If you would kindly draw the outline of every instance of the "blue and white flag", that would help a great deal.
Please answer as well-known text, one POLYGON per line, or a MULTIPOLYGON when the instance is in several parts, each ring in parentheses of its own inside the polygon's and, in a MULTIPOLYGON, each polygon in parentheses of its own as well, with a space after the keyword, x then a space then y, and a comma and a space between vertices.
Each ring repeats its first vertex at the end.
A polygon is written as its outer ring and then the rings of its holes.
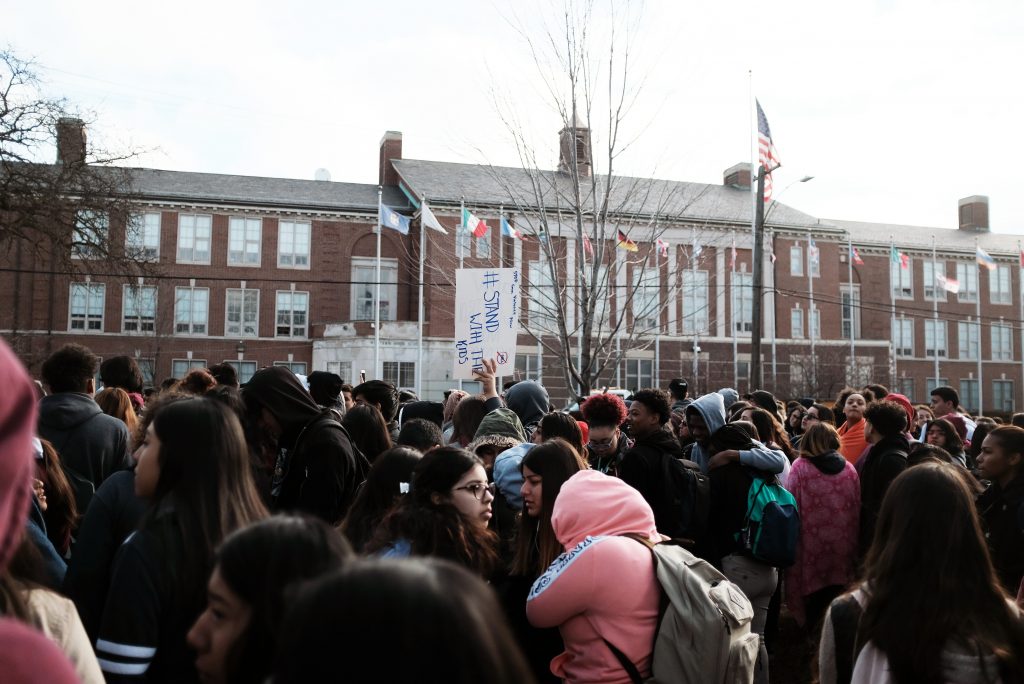
POLYGON ((381 205, 379 220, 380 225, 398 231, 404 235, 408 235, 410 227, 410 220, 409 218, 399 214, 385 205, 381 205))

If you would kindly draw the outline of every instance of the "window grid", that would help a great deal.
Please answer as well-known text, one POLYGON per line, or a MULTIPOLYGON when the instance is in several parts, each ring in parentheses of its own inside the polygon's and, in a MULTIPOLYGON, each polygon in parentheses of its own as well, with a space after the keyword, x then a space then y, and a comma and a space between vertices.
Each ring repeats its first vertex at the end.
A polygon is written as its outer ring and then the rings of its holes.
POLYGON ((803 248, 799 245, 792 245, 790 248, 790 272, 791 276, 801 277, 804 275, 803 264, 803 248))
POLYGON ((540 360, 536 354, 517 354, 515 358, 515 380, 532 380, 541 381, 541 369, 540 360))
POLYGON ((635 289, 632 304, 634 324, 642 330, 659 328, 660 318, 659 304, 660 300, 660 275, 655 265, 649 265, 643 268, 637 267, 633 272, 635 289))
POLYGON ((141 214, 132 214, 126 228, 126 250, 130 256, 138 259, 155 260, 159 258, 160 248, 161 214, 157 212, 148 212, 141 214))
POLYGON ((976 360, 980 351, 980 325, 975 321, 962 321, 958 323, 958 334, 959 358, 966 360, 976 360))
POLYGON ((109 233, 109 218, 105 213, 88 210, 81 210, 76 213, 76 219, 72 239, 72 258, 79 259, 89 259, 101 257, 106 253, 106 245, 109 233))
POLYGON ((186 375, 190 370, 198 368, 206 368, 207 364, 205 360, 193 359, 172 359, 172 377, 180 379, 186 375))
POLYGON ((337 375, 342 379, 343 383, 353 384, 352 365, 350 361, 345 361, 341 362, 337 361, 328 361, 326 370, 337 375))
MULTIPOLYGON (((352 300, 351 304, 352 320, 374 321, 374 304, 376 297, 376 260, 367 258, 352 258, 352 300)), ((396 312, 393 304, 397 298, 397 259, 381 259, 381 288, 380 321, 396 320, 396 312)))
POLYGON ((1014 380, 1000 380, 992 381, 993 395, 993 410, 1011 414, 1015 411, 1014 400, 1014 380))
POLYGON ((225 360, 224 362, 234 368, 238 376, 239 383, 244 384, 248 382, 258 370, 256 361, 239 360, 225 360))
POLYGON ((922 261, 923 284, 924 298, 928 301, 946 301, 946 291, 944 287, 939 285, 937 280, 937 276, 946 276, 946 272, 945 261, 922 261))
POLYGON ((103 326, 105 303, 105 285, 93 283, 72 283, 70 291, 70 305, 69 330, 87 332, 103 332, 103 326))
POLYGON ((210 259, 212 228, 212 219, 211 215, 189 214, 180 214, 179 219, 179 228, 176 259, 178 263, 210 264, 210 259))
POLYGON ((943 358, 947 356, 947 330, 946 321, 930 319, 924 320, 925 348, 925 357, 938 357, 943 358))
POLYGON ((991 335, 992 360, 1012 360, 1013 356, 1012 349, 1012 329, 1009 325, 1003 324, 993 324, 990 329, 991 335))
POLYGON ((890 261, 890 271, 893 297, 897 299, 913 299, 913 260, 908 257, 908 264, 906 269, 902 267, 901 263, 894 263, 890 261))
POLYGON ((157 288, 153 286, 137 286, 125 285, 123 289, 122 314, 122 330, 127 333, 132 332, 150 333, 155 332, 155 323, 157 303, 157 288))
POLYGON ((653 372, 653 359, 625 359, 625 387, 631 389, 636 390, 655 387, 653 372))
POLYGON ((475 243, 476 257, 482 259, 489 259, 491 256, 491 236, 489 228, 488 231, 482 236, 476 238, 472 241, 475 243))
POLYGON ((804 338, 804 316, 803 309, 799 307, 795 307, 791 309, 791 338, 798 339, 804 338))
POLYGON ((744 334, 752 332, 753 291, 752 286, 752 274, 734 272, 732 286, 732 305, 733 328, 736 333, 744 334))
POLYGON ((393 361, 384 361, 382 364, 382 370, 383 380, 391 383, 398 388, 408 388, 415 387, 415 362, 393 361))
POLYGON ((844 339, 850 339, 852 333, 857 338, 861 338, 861 318, 860 314, 861 308, 860 293, 860 289, 858 285, 853 286, 852 295, 849 284, 840 287, 841 299, 841 333, 844 339))
POLYGON ((990 299, 992 304, 1010 304, 1012 300, 1011 295, 1011 278, 1010 267, 1006 265, 997 265, 996 269, 989 272, 990 292, 990 299))
POLYGON ((892 339, 896 357, 910 357, 914 356, 914 338, 913 319, 900 318, 893 321, 892 339))
POLYGON ((187 335, 203 335, 207 334, 209 295, 209 288, 179 287, 175 289, 175 333, 187 335))
POLYGON ((303 362, 276 361, 272 364, 276 367, 283 367, 287 368, 297 375, 306 375, 307 364, 303 362))
POLYGON ((262 219, 258 218, 236 217, 230 217, 229 222, 228 249, 228 265, 252 266, 257 267, 261 264, 262 219))
POLYGON ((285 268, 308 269, 309 265, 311 226, 310 222, 288 221, 283 220, 279 222, 278 241, 278 268, 285 268))
POLYGON ((957 296, 959 302, 975 302, 977 297, 978 289, 978 274, 976 264, 972 263, 957 262, 956 267, 957 279, 960 290, 957 296))
POLYGON ((554 283, 547 262, 542 260, 534 260, 529 262, 528 320, 531 326, 546 327, 554 325, 554 320, 551 311, 554 300, 554 283))
POLYGON ((978 407, 978 379, 961 379, 959 383, 959 395, 961 405, 969 411, 973 413, 977 411, 978 407))
POLYGON ((225 335, 235 337, 258 337, 259 333, 258 317, 259 311, 259 289, 234 289, 228 288, 226 292, 225 321, 225 335))
POLYGON ((683 334, 701 334, 706 332, 708 327, 708 271, 699 271, 687 270, 682 272, 683 302, 683 311, 682 328, 683 334))
POLYGON ((276 329, 275 333, 277 337, 305 338, 307 336, 308 306, 309 292, 285 291, 277 291, 276 304, 276 329))

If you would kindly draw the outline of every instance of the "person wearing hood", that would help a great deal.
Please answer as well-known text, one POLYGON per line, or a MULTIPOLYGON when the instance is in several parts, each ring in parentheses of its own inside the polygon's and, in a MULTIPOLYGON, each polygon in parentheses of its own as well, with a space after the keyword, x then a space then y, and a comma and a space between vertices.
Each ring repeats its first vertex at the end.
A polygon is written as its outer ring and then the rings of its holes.
POLYGON ((729 388, 723 388, 716 391, 722 398, 725 410, 731 411, 733 405, 740 401, 739 393, 735 389, 729 388))
POLYGON ((812 636, 829 605, 855 578, 860 506, 860 485, 856 468, 838 453, 839 438, 834 427, 825 423, 817 423, 809 428, 801 441, 800 456, 793 465, 787 486, 796 501, 801 520, 801 534, 797 544, 796 561, 786 572, 786 604, 797 621, 812 636))
MULTIPOLYGON (((527 441, 518 417, 514 412, 506 408, 498 408, 484 416, 471 442, 467 448, 483 462, 489 481, 495 482, 494 468, 498 455, 527 441)), ((488 527, 497 534, 501 542, 500 551, 503 561, 511 560, 513 539, 516 531, 516 516, 521 509, 521 505, 514 505, 504 495, 503 490, 499 489, 495 492, 492 507, 492 515, 488 527)))
POLYGON ((907 415, 903 406, 895 402, 884 401, 871 404, 864 413, 864 436, 870 446, 859 469, 861 492, 861 505, 859 539, 859 552, 861 559, 865 556, 872 541, 878 516, 886 493, 893 480, 906 469, 910 445, 904 433, 907 426, 907 415))
POLYGON ((337 524, 344 517, 368 471, 369 465, 361 454, 355 453, 350 437, 329 409, 320 409, 289 368, 273 367, 257 371, 242 392, 250 424, 272 441, 276 456, 272 493, 275 510, 304 512, 317 516, 331 524, 337 524))
POLYGON ((129 451, 129 436, 125 423, 103 412, 93 398, 98 359, 87 347, 69 343, 49 356, 42 366, 42 377, 52 393, 39 402, 38 435, 52 444, 60 456, 62 466, 74 489, 78 511, 85 511, 94 491, 113 473, 130 468, 132 463, 129 451))
POLYGON ((310 394, 316 403, 323 408, 334 409, 338 420, 342 418, 346 411, 345 403, 342 394, 343 381, 339 375, 325 371, 315 371, 306 377, 310 394))
POLYGON ((790 463, 783 452, 771 449, 754 440, 752 448, 741 450, 725 450, 716 455, 713 462, 709 447, 711 436, 726 423, 723 397, 720 391, 701 396, 686 408, 686 422, 690 435, 694 441, 685 451, 685 457, 697 463, 705 474, 712 468, 736 459, 742 465, 773 474, 779 474, 784 485, 790 463))
POLYGON ((505 404, 519 417, 528 440, 530 438, 544 416, 550 409, 549 395, 546 389, 539 383, 535 381, 522 381, 510 388, 505 394, 505 404))
POLYGON ((651 551, 636 540, 622 535, 636 535, 653 543, 661 541, 650 506, 636 490, 620 480, 592 470, 576 472, 562 484, 551 513, 551 526, 558 541, 565 550, 533 585, 528 598, 526 610, 529 621, 537 628, 558 626, 566 650, 551 661, 551 672, 567 682, 601 682, 605 684, 630 684, 631 679, 604 640, 611 643, 631 661, 644 678, 651 676, 651 659, 658 618, 661 590, 656 578, 651 551), (629 589, 625 591, 608 590, 614 586, 629 589))

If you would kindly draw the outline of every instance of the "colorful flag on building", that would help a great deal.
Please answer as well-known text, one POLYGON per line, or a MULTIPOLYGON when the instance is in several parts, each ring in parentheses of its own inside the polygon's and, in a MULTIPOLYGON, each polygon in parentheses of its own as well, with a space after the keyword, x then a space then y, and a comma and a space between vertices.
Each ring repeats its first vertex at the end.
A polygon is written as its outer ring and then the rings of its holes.
POLYGON ((891 262, 900 264, 901 269, 908 269, 910 260, 909 255, 898 250, 894 247, 891 247, 891 262))
POLYGON ((424 200, 421 206, 420 221, 422 226, 441 232, 443 234, 447 234, 447 230, 442 226, 427 204, 426 200, 424 200))
POLYGON ((410 226, 410 220, 409 218, 399 214, 384 204, 380 205, 379 221, 380 225, 397 231, 404 235, 408 235, 410 226))
POLYGON ((854 265, 864 265, 864 262, 856 248, 851 246, 851 252, 850 256, 854 265))
POLYGON ((463 207, 462 212, 462 224, 466 231, 470 232, 475 237, 482 237, 487 233, 488 229, 486 222, 473 214, 463 207))
POLYGON ((768 121, 758 101, 755 100, 757 112, 758 132, 759 165, 764 168, 764 203, 770 202, 772 193, 772 179, 771 172, 781 166, 772 138, 768 121))
POLYGON ((941 287, 948 292, 956 294, 960 292, 960 282, 954 279, 948 278, 943 274, 936 272, 936 282, 940 288, 941 287))
POLYGON ((523 235, 511 225, 509 221, 503 216, 501 216, 499 221, 500 225, 501 234, 507 237, 511 237, 515 239, 522 239, 523 235))
POLYGON ((617 231, 618 239, 617 247, 630 252, 638 252, 638 245, 627 236, 620 230, 617 231))
POLYGON ((979 266, 983 266, 989 270, 993 270, 996 268, 996 264, 992 256, 983 250, 980 247, 976 247, 976 260, 979 266))
POLYGON ((661 256, 668 256, 669 248, 669 244, 665 241, 658 237, 656 241, 658 251, 661 256))

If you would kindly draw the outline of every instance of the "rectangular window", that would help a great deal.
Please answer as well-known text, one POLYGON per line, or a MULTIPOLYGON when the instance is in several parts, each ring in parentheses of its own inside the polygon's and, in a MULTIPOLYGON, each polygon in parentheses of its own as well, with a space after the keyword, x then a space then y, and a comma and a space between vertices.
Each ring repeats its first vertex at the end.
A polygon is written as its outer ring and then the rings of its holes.
POLYGON ((791 311, 791 337, 795 339, 799 339, 804 337, 804 310, 799 307, 794 307, 791 311))
POLYGON ((280 337, 288 337, 305 338, 307 334, 309 292, 285 291, 276 291, 276 329, 275 336, 280 337))
POLYGON ((609 279, 610 270, 607 264, 598 264, 597 280, 594 286, 591 290, 591 296, 594 300, 594 316, 593 329, 597 335, 599 331, 607 330, 609 323, 609 316, 611 296, 611 289, 609 279))
POLYGON ((122 330, 127 333, 132 332, 138 332, 151 333, 155 331, 155 322, 157 302, 157 286, 137 286, 125 285, 123 289, 122 311, 123 315, 122 330))
POLYGON ((800 277, 804 275, 803 262, 803 248, 799 245, 794 245, 790 247, 790 272, 791 276, 796 276, 800 277))
POLYGON ((682 272, 683 304, 683 311, 682 328, 683 334, 701 334, 706 332, 708 327, 708 271, 701 271, 686 270, 682 272))
POLYGON ((937 381, 934 377, 926 377, 926 391, 925 396, 926 398, 930 397, 932 390, 938 387, 949 385, 948 379, 939 377, 937 381))
POLYGON ((102 332, 105 306, 105 285, 93 283, 73 283, 70 288, 70 315, 69 330, 85 332, 102 332))
POLYGON ((469 230, 460 224, 456 229, 456 258, 469 258, 471 255, 471 246, 473 237, 469 230))
POLYGON ((852 334, 855 338, 861 338, 861 316, 860 285, 854 285, 851 293, 850 285, 840 285, 841 305, 841 333, 843 338, 850 339, 852 334))
POLYGON ((238 375, 239 384, 244 384, 248 382, 258 370, 256 361, 250 361, 226 360, 225 363, 233 367, 238 375))
POLYGON ((980 327, 977 322, 967 321, 961 321, 957 323, 958 331, 959 358, 965 360, 977 360, 980 348, 980 327))
POLYGON ((350 361, 339 362, 335 361, 333 362, 327 362, 327 371, 336 374, 342 379, 343 383, 349 384, 353 384, 352 365, 350 361))
POLYGON ((226 310, 225 335, 231 337, 258 337, 259 333, 258 319, 259 309, 259 289, 226 289, 226 310))
POLYGON ((476 257, 482 259, 489 259, 491 256, 491 232, 490 229, 482 236, 474 239, 476 251, 476 257))
POLYGON ((295 375, 306 375, 307 364, 303 362, 295 362, 279 361, 272 364, 276 367, 285 367, 292 371, 295 375))
POLYGON ((212 228, 212 215, 182 214, 179 217, 179 224, 177 250, 177 263, 210 264, 212 228))
POLYGON ((815 241, 812 240, 808 249, 808 269, 811 277, 820 277, 820 250, 815 241))
POLYGON ((660 320, 660 276, 656 264, 650 264, 645 267, 638 266, 633 269, 634 295, 633 293, 632 309, 634 325, 641 332, 658 329, 660 320))
MULTIPOLYGON (((375 319, 374 304, 376 297, 376 260, 371 258, 352 257, 352 299, 351 304, 352 320, 372 321, 375 319)), ((396 259, 381 259, 380 320, 385 321, 396 320, 397 278, 398 265, 396 259)))
POLYGON ((1011 274, 1009 265, 997 265, 996 269, 989 271, 990 293, 991 304, 1010 304, 1012 300, 1011 297, 1011 274))
POLYGON ((153 387, 155 384, 155 360, 151 358, 137 358, 136 360, 143 378, 143 387, 153 387))
POLYGON ((109 220, 107 214, 100 212, 88 210, 81 210, 76 213, 75 226, 72 237, 72 258, 81 259, 99 258, 107 253, 107 243, 109 231, 109 220))
POLYGON ((961 379, 959 385, 959 392, 960 404, 969 411, 973 413, 977 411, 979 405, 978 400, 978 379, 961 379))
POLYGON ((311 222, 280 220, 279 224, 278 239, 278 268, 286 268, 309 269, 309 264, 311 233, 311 222))
POLYGON ((539 356, 535 354, 517 354, 515 358, 515 380, 530 380, 541 381, 541 368, 539 356))
POLYGON ((415 387, 415 362, 385 361, 382 365, 383 380, 391 383, 397 388, 410 388, 415 387))
POLYGON ((820 311, 816 305, 812 304, 810 310, 809 318, 810 320, 811 332, 815 340, 821 339, 821 320, 820 311))
POLYGON ((625 387, 632 390, 636 390, 656 387, 653 375, 653 359, 625 359, 625 387))
POLYGON ((907 256, 907 267, 903 268, 900 262, 893 263, 890 259, 890 273, 892 288, 892 294, 895 299, 913 299, 913 261, 907 256))
POLYGON ((205 360, 191 359, 172 359, 172 377, 179 379, 183 378, 190 370, 198 368, 206 368, 207 364, 205 360))
POLYGON ((914 356, 914 334, 913 319, 900 318, 893 321, 892 337, 894 350, 895 355, 899 357, 910 357, 914 356))
POLYGON ((551 273, 547 261, 534 260, 529 262, 528 319, 529 325, 546 329, 554 325, 553 309, 556 305, 556 294, 551 273))
POLYGON ((911 377, 901 377, 898 384, 901 393, 913 402, 915 394, 915 378, 911 377))
POLYGON ((752 274, 735 272, 732 276, 732 310, 733 330, 740 334, 750 333, 752 328, 753 293, 752 284, 752 274))
POLYGON ((938 283, 938 276, 946 277, 946 271, 945 262, 928 260, 922 262, 923 283, 924 299, 930 301, 935 300, 942 301, 946 301, 946 289, 938 283))
POLYGON ((977 267, 975 263, 969 262, 958 262, 956 265, 956 278, 959 284, 959 292, 957 296, 959 302, 975 302, 978 291, 977 267))
POLYGON ((1011 413, 1015 412, 1014 401, 1014 381, 1010 380, 994 380, 992 384, 993 388, 993 410, 998 412, 1011 413))
POLYGON ((227 263, 230 265, 259 267, 261 262, 262 226, 262 218, 230 217, 229 222, 228 247, 228 256, 227 263))
POLYGON ((995 324, 990 327, 991 336, 992 360, 1012 360, 1013 356, 1012 349, 1012 329, 1009 325, 1001 324, 995 324))
POLYGON ((126 227, 126 251, 130 257, 145 260, 158 260, 160 247, 161 215, 158 211, 139 214, 131 214, 126 227))
POLYGON ((209 288, 177 287, 175 291, 175 334, 207 335, 209 301, 209 288))
POLYGON ((941 320, 937 321, 933 319, 925 319, 924 324, 925 346, 925 357, 938 357, 943 358, 947 356, 947 328, 946 321, 941 320))

